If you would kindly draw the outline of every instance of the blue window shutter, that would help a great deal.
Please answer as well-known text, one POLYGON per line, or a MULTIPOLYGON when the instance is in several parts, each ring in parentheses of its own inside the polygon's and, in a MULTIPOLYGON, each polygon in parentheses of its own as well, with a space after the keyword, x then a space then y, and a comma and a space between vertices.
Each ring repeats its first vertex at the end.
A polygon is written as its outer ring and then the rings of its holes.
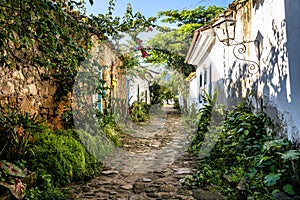
MULTIPOLYGON (((102 111, 102 95, 100 94, 98 94, 98 102, 97 100, 98 105, 98 109, 101 113, 102 111)), ((100 67, 99 74, 99 80, 102 80, 102 70, 100 67)))
POLYGON ((129 87, 130 79, 128 78, 126 78, 126 90, 128 91, 127 94, 127 99, 129 102, 130 96, 130 92, 129 87))

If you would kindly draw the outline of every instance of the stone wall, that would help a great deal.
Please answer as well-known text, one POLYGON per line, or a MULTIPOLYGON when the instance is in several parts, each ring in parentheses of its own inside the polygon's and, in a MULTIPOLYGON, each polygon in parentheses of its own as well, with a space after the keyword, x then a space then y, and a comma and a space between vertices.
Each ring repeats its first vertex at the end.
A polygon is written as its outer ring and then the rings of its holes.
MULTIPOLYGON (((24 111, 33 114, 38 114, 47 121, 51 128, 63 128, 63 124, 61 118, 63 113, 72 107, 72 90, 62 98, 55 99, 55 95, 57 91, 58 80, 54 80, 51 75, 51 71, 19 63, 15 69, 11 69, 2 67, 0 71, 0 100, 1 106, 5 106, 7 104, 14 107, 19 107, 24 111), (40 74, 47 74, 46 78, 40 74)), ((106 80, 107 87, 111 87, 111 76, 113 81, 117 81, 122 79, 122 75, 121 70, 117 67, 121 65, 121 61, 118 59, 117 54, 113 49, 112 45, 106 42, 107 43, 100 42, 95 36, 94 41, 94 46, 97 47, 92 49, 91 53, 96 55, 99 65, 103 66, 103 79, 106 80), (111 67, 104 67, 109 66, 111 67)), ((117 94, 123 96, 126 89, 126 84, 117 84, 119 91, 124 91, 117 94)))
MULTIPOLYGON (((124 74, 124 70, 120 69, 120 67, 122 64, 121 60, 118 58, 116 50, 115 51, 112 45, 112 44, 106 41, 103 41, 97 45, 100 49, 97 56, 98 60, 98 61, 102 67, 102 79, 106 81, 105 86, 109 88, 107 91, 108 96, 106 100, 109 101, 115 98, 119 99, 126 100, 127 96, 126 85, 126 78, 124 74)), ((103 109, 107 106, 109 102, 105 102, 105 100, 103 100, 103 109)))
POLYGON ((16 106, 27 112, 40 114, 43 118, 48 119, 54 115, 54 111, 55 103, 53 95, 54 95, 57 89, 55 82, 50 78, 47 80, 42 80, 40 73, 48 73, 43 69, 38 69, 34 67, 30 66, 24 66, 14 69, 2 68, 0 72, 0 97, 1 107, 7 104, 11 106, 16 106))

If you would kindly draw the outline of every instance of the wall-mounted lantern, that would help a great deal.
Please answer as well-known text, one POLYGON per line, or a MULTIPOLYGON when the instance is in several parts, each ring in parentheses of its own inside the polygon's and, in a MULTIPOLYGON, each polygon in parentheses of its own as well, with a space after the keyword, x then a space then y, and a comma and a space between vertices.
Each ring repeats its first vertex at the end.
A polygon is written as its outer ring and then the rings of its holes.
POLYGON ((233 41, 235 38, 235 28, 236 20, 232 19, 233 18, 224 17, 224 15, 221 15, 219 20, 214 23, 213 26, 215 32, 220 42, 221 42, 228 46, 230 45, 230 41, 233 41))
POLYGON ((247 48, 245 44, 250 43, 254 43, 257 49, 258 55, 260 55, 260 49, 261 49, 259 40, 246 41, 238 42, 235 39, 236 20, 231 17, 223 16, 225 15, 220 15, 220 19, 215 22, 212 26, 220 42, 227 46, 234 46, 233 49, 233 53, 236 58, 243 61, 247 62, 248 68, 248 72, 252 74, 259 73, 260 73, 260 56, 258 56, 258 62, 246 59, 242 57, 246 52, 247 48))

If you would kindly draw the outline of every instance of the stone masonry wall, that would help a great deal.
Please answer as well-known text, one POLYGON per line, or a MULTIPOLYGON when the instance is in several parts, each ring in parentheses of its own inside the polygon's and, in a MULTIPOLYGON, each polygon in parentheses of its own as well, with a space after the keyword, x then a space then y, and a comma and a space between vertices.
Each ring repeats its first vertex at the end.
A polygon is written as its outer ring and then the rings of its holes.
MULTIPOLYGON (((21 110, 34 114, 39 114, 42 118, 47 120, 48 124, 53 128, 63 128, 61 116, 66 109, 65 107, 67 106, 71 107, 71 102, 72 96, 71 92, 65 95, 64 102, 60 100, 58 103, 55 98, 55 94, 57 90, 57 82, 51 76, 51 71, 19 63, 15 69, 11 69, 2 67, 0 71, 0 105, 3 106, 8 105, 21 108, 21 110), (47 74, 49 78, 43 79, 40 74, 47 74)), ((100 65, 109 67, 103 70, 103 79, 107 81, 107 86, 110 87, 111 79, 110 73, 113 73, 113 80, 117 82, 122 78, 121 70, 116 67, 121 66, 121 61, 117 58, 117 54, 113 50, 112 46, 105 43, 100 43, 95 37, 95 46, 99 44, 100 52, 96 52, 100 65), (114 66, 110 68, 109 64, 114 66)), ((117 84, 118 87, 123 87, 125 91, 126 89, 124 84, 117 84)), ((117 90, 122 90, 121 88, 117 90)))
POLYGON ((46 80, 42 80, 40 74, 47 72, 43 69, 39 69, 29 66, 23 66, 18 69, 10 69, 2 67, 0 73, 0 102, 2 107, 6 104, 12 106, 16 106, 27 112, 34 113, 39 113, 43 118, 48 119, 52 115, 54 115, 54 111, 55 103, 53 97, 55 93, 57 88, 54 81, 50 79, 46 80))

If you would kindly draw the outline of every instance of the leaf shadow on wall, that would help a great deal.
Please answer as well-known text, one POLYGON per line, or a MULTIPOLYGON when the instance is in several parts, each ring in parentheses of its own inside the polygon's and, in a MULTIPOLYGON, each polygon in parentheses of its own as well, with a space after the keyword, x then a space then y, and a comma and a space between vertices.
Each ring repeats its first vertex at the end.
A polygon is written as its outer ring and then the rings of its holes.
MULTIPOLYGON (((254 105, 261 110, 263 109, 261 103, 262 99, 264 101, 276 98, 281 101, 288 102, 289 88, 289 73, 287 52, 285 30, 285 21, 282 21, 279 27, 273 20, 272 25, 272 34, 268 37, 268 41, 263 41, 265 37, 258 31, 256 39, 260 41, 262 52, 258 51, 256 55, 260 63, 260 72, 254 73, 253 74, 249 73, 249 63, 245 62, 235 61, 225 74, 226 91, 228 95, 230 106, 234 105, 245 98, 245 94, 248 101, 250 96, 252 101, 250 104, 254 105), (263 89, 258 89, 260 85, 263 89)), ((257 43, 254 48, 258 48, 257 43)))
POLYGON ((260 9, 258 8, 263 5, 265 0, 252 0, 252 4, 254 9, 256 10, 260 9))

